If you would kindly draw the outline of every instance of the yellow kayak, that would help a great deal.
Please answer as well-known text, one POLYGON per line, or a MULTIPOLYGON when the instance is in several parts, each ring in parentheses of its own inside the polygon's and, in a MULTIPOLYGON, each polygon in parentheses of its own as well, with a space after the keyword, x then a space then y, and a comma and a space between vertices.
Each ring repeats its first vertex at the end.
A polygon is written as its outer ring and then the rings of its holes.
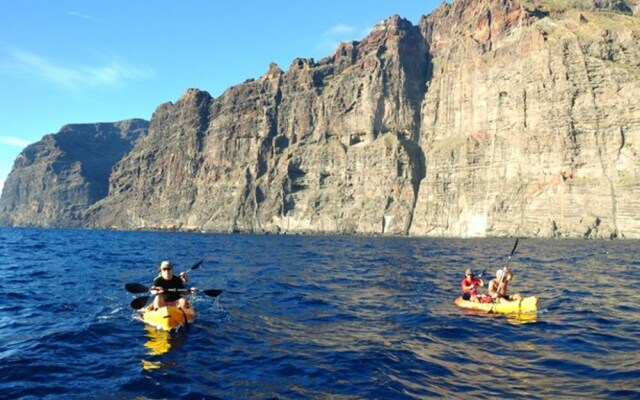
POLYGON ((146 323, 158 329, 167 331, 178 328, 183 325, 191 323, 195 320, 196 314, 195 310, 192 305, 185 309, 174 306, 161 307, 156 310, 153 309, 153 305, 146 307, 142 315, 142 320, 146 323))
POLYGON ((455 301, 456 305, 463 308, 472 309, 482 311, 489 313, 499 313, 503 314, 522 313, 531 313, 536 312, 539 300, 538 296, 530 296, 518 301, 504 301, 497 303, 489 303, 473 302, 461 299, 463 297, 458 297, 455 301))

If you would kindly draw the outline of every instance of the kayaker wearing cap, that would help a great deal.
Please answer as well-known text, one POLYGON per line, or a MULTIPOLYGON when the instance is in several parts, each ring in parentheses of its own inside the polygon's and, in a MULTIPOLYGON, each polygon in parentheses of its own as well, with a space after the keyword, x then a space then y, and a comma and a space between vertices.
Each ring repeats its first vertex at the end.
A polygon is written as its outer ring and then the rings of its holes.
POLYGON ((465 271, 465 277, 461 280, 462 294, 462 299, 474 302, 479 302, 477 288, 484 286, 484 281, 480 278, 475 277, 473 272, 469 267, 465 271))
POLYGON ((159 275, 154 280, 151 289, 152 293, 156 295, 154 299, 154 307, 155 309, 169 305, 176 305, 181 308, 189 307, 186 298, 182 297, 181 293, 177 291, 169 291, 169 289, 185 289, 184 284, 189 280, 184 272, 177 276, 173 276, 173 265, 168 261, 162 261, 158 266, 159 275))
POLYGON ((506 270, 506 275, 503 279, 502 276, 505 272, 502 268, 496 271, 496 278, 492 279, 488 284, 488 292, 494 302, 500 302, 504 300, 511 301, 517 301, 522 299, 522 296, 519 294, 508 295, 507 292, 508 288, 508 284, 513 278, 513 274, 510 269, 506 270))

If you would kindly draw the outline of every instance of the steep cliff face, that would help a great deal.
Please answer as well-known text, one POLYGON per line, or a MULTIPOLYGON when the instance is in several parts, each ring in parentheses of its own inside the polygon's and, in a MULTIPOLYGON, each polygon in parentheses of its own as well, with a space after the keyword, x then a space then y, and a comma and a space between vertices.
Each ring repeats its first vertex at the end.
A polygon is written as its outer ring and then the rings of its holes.
POLYGON ((501 235, 612 237, 640 237, 640 225, 634 215, 640 204, 640 161, 639 156, 640 124, 640 25, 637 18, 619 13, 565 9, 561 10, 529 9, 516 2, 485 2, 472 0, 445 5, 421 22, 421 29, 429 44, 434 66, 434 75, 422 108, 422 139, 420 144, 427 154, 427 178, 422 181, 411 233, 418 234, 468 236, 501 235))
POLYGON ((13 168, 5 183, 0 201, 0 224, 27 226, 81 226, 82 215, 89 206, 107 195, 109 177, 112 169, 127 151, 131 150, 138 137, 146 133, 148 122, 141 120, 129 120, 116 123, 74 124, 65 126, 56 134, 47 135, 40 141, 27 147, 17 158, 13 168))
MULTIPOLYGON (((96 202, 84 202, 83 226, 134 229, 186 229, 231 232, 309 232, 459 236, 640 237, 640 221, 635 218, 640 190, 640 29, 637 1, 520 2, 513 0, 459 0, 442 6, 415 26, 396 15, 382 22, 362 41, 342 44, 333 55, 319 61, 297 58, 285 72, 273 64, 263 77, 230 88, 217 99, 198 89, 189 89, 177 102, 161 105, 154 113, 148 133, 117 165, 110 177, 109 195, 96 202)), ((22 221, 36 221, 37 211, 24 212, 22 221)), ((53 165, 54 156, 41 154, 44 165, 53 165)))
POLYGON ((423 158, 417 143, 420 119, 420 107, 429 70, 426 45, 417 27, 396 16, 378 25, 365 41, 342 45, 334 55, 316 63, 312 60, 296 59, 285 73, 273 64, 264 77, 229 89, 217 100, 202 92, 190 89, 176 104, 162 105, 153 116, 149 135, 123 161, 113 176, 110 196, 88 212, 87 225, 123 228, 203 229, 220 231, 408 233, 418 184, 424 173, 423 158))
POLYGON ((208 109, 211 98, 207 93, 196 90, 189 90, 177 104, 164 104, 157 109, 152 118, 148 134, 140 139, 136 147, 124 156, 111 175, 108 197, 91 208, 91 216, 87 219, 94 219, 96 214, 102 215, 102 223, 106 226, 119 226, 129 228, 150 228, 155 227, 180 228, 180 225, 170 222, 178 218, 182 218, 191 207, 198 193, 195 184, 194 176, 201 164, 202 152, 202 137, 207 125, 208 109), (153 215, 155 225, 146 225, 145 221, 149 215, 153 215))

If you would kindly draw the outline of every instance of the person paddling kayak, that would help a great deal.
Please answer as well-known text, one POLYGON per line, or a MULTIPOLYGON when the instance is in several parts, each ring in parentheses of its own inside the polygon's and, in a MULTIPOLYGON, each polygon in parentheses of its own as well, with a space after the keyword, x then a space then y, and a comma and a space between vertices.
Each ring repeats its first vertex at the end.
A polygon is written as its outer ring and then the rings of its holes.
POLYGON ((462 295, 462 299, 474 302, 479 302, 478 293, 477 288, 484 286, 484 282, 481 277, 475 277, 473 272, 469 267, 465 271, 465 277, 461 280, 462 295))
POLYGON ((496 278, 492 279, 489 283, 487 289, 489 294, 494 302, 499 302, 504 300, 509 301, 517 301, 522 299, 521 295, 517 293, 512 295, 507 295, 508 288, 508 284, 513 278, 513 272, 509 269, 506 270, 506 274, 503 278, 505 272, 502 268, 496 271, 496 278))
POLYGON ((188 308, 189 306, 187 299, 181 296, 181 292, 172 289, 185 289, 184 285, 188 280, 188 278, 184 272, 177 276, 173 275, 173 265, 168 261, 162 261, 158 266, 159 275, 154 279, 153 284, 150 289, 152 294, 156 295, 154 299, 154 309, 156 309, 170 305, 179 307, 180 308, 188 308))

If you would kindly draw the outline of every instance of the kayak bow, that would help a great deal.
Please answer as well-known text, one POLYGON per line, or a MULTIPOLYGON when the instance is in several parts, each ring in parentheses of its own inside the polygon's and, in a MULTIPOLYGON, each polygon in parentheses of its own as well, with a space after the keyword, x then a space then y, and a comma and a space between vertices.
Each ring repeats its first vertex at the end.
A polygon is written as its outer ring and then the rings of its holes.
POLYGON ((147 306, 142 314, 142 320, 149 325, 161 330, 169 331, 191 323, 195 320, 196 314, 195 310, 192 305, 185 309, 180 308, 176 306, 169 306, 161 307, 156 310, 153 309, 153 305, 147 306))

